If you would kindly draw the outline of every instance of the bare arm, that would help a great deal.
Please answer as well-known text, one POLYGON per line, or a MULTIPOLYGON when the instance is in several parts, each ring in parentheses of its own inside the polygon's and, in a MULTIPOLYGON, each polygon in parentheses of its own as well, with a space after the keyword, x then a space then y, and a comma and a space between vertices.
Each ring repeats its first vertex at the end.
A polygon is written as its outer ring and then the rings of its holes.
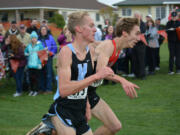
POLYGON ((102 69, 101 71, 84 79, 85 80, 75 81, 71 81, 71 71, 72 57, 72 53, 68 47, 64 47, 58 55, 57 64, 58 68, 57 69, 59 80, 59 85, 60 95, 63 97, 65 97, 76 93, 82 90, 88 86, 92 83, 97 80, 105 77, 105 76, 113 74, 113 71, 107 67, 102 69))
MULTIPOLYGON (((108 45, 106 45, 104 44, 102 48, 98 49, 100 47, 96 48, 99 50, 96 50, 96 53, 98 53, 97 56, 98 56, 97 59, 97 64, 96 71, 99 71, 103 66, 108 65, 108 63, 109 59, 112 54, 114 48, 112 47, 113 45, 112 46, 108 45)), ((116 75, 106 77, 106 79, 111 80, 117 82, 121 84, 123 88, 126 93, 126 95, 130 97, 130 98, 137 97, 137 92, 136 94, 135 88, 139 88, 138 86, 126 80, 125 78, 121 77, 120 76, 115 74, 116 75)))

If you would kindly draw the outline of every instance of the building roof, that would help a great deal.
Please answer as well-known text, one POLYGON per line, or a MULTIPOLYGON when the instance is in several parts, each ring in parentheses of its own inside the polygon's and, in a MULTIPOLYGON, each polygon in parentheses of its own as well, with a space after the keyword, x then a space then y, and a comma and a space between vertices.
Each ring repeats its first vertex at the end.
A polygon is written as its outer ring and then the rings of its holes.
POLYGON ((22 9, 45 8, 66 8, 81 9, 85 9, 98 10, 104 7, 106 7, 108 6, 101 3, 100 3, 96 0, 0 0, 0 9, 22 9))
POLYGON ((115 6, 136 6, 143 5, 141 6, 146 5, 156 5, 171 4, 180 4, 180 0, 127 0, 113 4, 115 6))

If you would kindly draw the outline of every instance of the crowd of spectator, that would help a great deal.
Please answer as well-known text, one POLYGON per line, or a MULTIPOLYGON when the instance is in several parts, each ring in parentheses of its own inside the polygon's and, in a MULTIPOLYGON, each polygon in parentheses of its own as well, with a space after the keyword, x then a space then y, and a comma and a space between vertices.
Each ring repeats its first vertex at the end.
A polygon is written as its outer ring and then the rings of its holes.
POLYGON ((37 20, 32 20, 31 26, 27 28, 24 24, 17 25, 16 21, 12 21, 11 24, 10 28, 5 32, 4 28, 3 30, 3 25, 0 26, 1 42, 0 41, 1 50, 3 54, 5 62, 6 72, 7 72, 6 76, 12 76, 15 78, 16 84, 16 91, 13 95, 14 97, 23 95, 22 94, 23 90, 29 91, 29 96, 35 96, 39 93, 42 93, 47 94, 52 93, 53 88, 52 85, 53 80, 54 76, 53 71, 53 57, 56 55, 57 51, 57 46, 56 41, 52 35, 51 34, 50 30, 45 22, 42 22, 42 23, 39 29, 38 30, 37 24, 38 24, 37 20), (43 65, 41 60, 40 60, 38 52, 42 50, 47 50, 45 51, 48 55, 48 57, 45 64, 43 65))
MULTIPOLYGON (((28 96, 35 96, 40 93, 51 94, 53 89, 52 83, 53 83, 55 76, 53 70, 53 58, 61 48, 74 40, 66 25, 62 31, 62 32, 56 40, 51 33, 51 31, 48 26, 47 21, 42 21, 40 28, 37 27, 38 21, 32 19, 31 26, 27 28, 24 24, 17 25, 16 21, 12 21, 9 29, 6 32, 1 23, 0 26, 0 50, 1 60, 3 59, 5 63, 5 70, 9 76, 13 76, 16 82, 16 91, 13 95, 14 97, 21 96, 24 90, 29 92, 28 96), (39 57, 38 52, 44 50, 46 50, 48 57, 44 65, 39 57), (59 50, 58 49, 57 43, 60 45, 59 50)), ((143 21, 140 12, 134 12, 134 17, 139 19, 140 24, 140 28, 142 35, 146 38, 147 44, 143 41, 139 41, 134 48, 127 48, 121 51, 119 58, 112 68, 115 73, 117 72, 122 73, 122 76, 127 77, 133 77, 139 79, 146 79, 146 75, 155 75, 156 71, 160 70, 160 48, 166 38, 157 32, 160 30, 165 30, 167 34, 168 47, 169 51, 169 63, 168 74, 171 75, 175 73, 180 74, 180 40, 176 32, 176 28, 180 27, 180 20, 176 11, 171 13, 171 18, 165 26, 161 25, 161 19, 159 18, 153 20, 151 15, 146 15, 146 22, 143 21), (176 69, 174 71, 174 64, 176 69)), ((109 22, 107 20, 104 28, 96 27, 95 40, 99 41, 106 40, 111 40, 115 37, 114 26, 109 22)), ((103 82, 107 84, 108 80, 103 82)), ((1 75, 2 77, 2 70, 1 75)))
MULTIPOLYGON (((180 48, 179 50, 180 44, 180 40, 178 36, 176 28, 180 27, 180 15, 175 11, 174 11, 170 14, 171 18, 169 20, 166 25, 162 25, 161 22, 161 18, 157 18, 156 20, 153 20, 152 15, 150 15, 150 14, 146 16, 146 22, 142 21, 142 17, 140 12, 136 11, 134 14, 134 17, 139 19, 140 25, 140 29, 142 34, 145 38, 146 39, 146 43, 142 40, 138 42, 134 48, 129 48, 122 50, 117 63, 112 67, 114 71, 114 72, 118 72, 122 73, 122 76, 127 77, 133 77, 139 79, 145 79, 149 75, 155 75, 156 71, 160 70, 160 48, 164 41, 166 40, 164 36, 157 31, 162 31, 162 30, 166 32, 168 37, 167 39, 168 43, 169 55, 169 63, 168 74, 171 75, 175 73, 176 71, 176 74, 180 74, 180 66, 179 68, 180 60, 179 62, 180 56, 180 48), (175 70, 173 69, 175 63, 175 70)), ((97 28, 97 32, 95 34, 95 39, 98 40, 103 40, 112 39, 115 35, 115 33, 113 33, 113 29, 114 29, 110 22, 108 22, 104 29, 99 30, 99 28, 97 28)), ((106 85, 107 81, 105 81, 106 85)))

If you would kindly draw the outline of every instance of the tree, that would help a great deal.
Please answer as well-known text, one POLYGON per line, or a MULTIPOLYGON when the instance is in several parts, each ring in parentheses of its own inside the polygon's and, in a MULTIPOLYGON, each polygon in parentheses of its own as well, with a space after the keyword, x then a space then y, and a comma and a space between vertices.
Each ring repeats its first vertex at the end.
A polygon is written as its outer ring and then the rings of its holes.
POLYGON ((56 24, 58 28, 63 28, 65 25, 64 17, 60 14, 58 13, 56 13, 52 16, 54 17, 49 18, 49 22, 51 23, 55 23, 56 24))
POLYGON ((105 20, 109 20, 111 24, 114 24, 114 20, 117 20, 115 19, 117 16, 118 15, 113 12, 113 8, 111 7, 106 7, 102 8, 99 10, 100 16, 101 14, 104 19, 105 20))
POLYGON ((112 25, 115 26, 118 19, 119 19, 119 16, 116 12, 113 16, 112 25))

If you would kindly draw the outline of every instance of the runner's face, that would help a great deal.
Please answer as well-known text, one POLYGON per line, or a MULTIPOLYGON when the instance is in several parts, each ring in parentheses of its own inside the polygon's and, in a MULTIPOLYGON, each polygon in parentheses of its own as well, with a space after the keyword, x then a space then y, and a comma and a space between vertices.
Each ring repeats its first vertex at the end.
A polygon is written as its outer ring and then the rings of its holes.
POLYGON ((139 26, 135 25, 137 26, 134 26, 131 32, 130 33, 129 35, 128 33, 128 46, 129 44, 128 48, 133 48, 135 45, 140 39, 140 33, 141 35, 139 26))
POLYGON ((93 20, 88 16, 85 16, 83 20, 84 23, 82 27, 83 28, 82 33, 82 34, 84 38, 85 39, 89 42, 93 42, 94 41, 94 37, 96 30, 93 20))

